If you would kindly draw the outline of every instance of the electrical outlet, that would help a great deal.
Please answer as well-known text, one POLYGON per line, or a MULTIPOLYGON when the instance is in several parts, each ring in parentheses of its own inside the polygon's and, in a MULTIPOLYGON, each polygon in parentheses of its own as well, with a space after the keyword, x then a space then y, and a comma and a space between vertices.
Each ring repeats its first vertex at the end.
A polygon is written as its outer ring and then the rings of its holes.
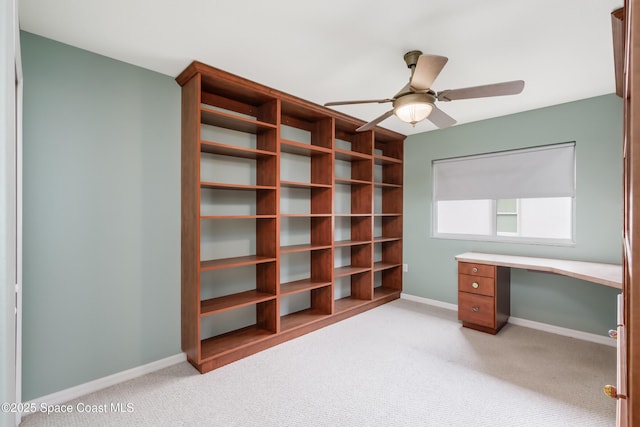
POLYGON ((403 272, 408 272, 408 264, 403 264, 403 272))

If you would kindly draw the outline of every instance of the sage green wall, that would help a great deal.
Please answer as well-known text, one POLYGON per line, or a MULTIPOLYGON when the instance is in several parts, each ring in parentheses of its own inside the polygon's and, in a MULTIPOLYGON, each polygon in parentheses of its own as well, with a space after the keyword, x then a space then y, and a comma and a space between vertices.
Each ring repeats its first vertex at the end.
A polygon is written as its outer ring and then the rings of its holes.
POLYGON ((22 33, 22 52, 24 72, 24 274, 23 397, 25 401, 180 353, 180 88, 172 78, 27 33, 22 33))
MULTIPOLYGON (((457 304, 457 266, 453 256, 468 251, 560 258, 610 263, 621 263, 622 201, 622 100, 613 94, 598 97, 410 136, 405 143, 404 208, 404 262, 409 264, 409 270, 404 276, 404 293, 450 303, 457 304), (571 247, 438 239, 432 238, 432 160, 576 140, 576 245, 571 247)), ((604 334, 615 325, 616 297, 619 290, 571 278, 512 269, 511 316, 597 334, 604 334)))

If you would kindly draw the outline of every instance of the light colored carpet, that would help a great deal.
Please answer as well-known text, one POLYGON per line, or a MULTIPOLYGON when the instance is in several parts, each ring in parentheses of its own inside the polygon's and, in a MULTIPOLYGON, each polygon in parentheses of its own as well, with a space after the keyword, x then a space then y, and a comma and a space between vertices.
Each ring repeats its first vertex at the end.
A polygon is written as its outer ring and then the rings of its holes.
POLYGON ((202 375, 185 362, 69 402, 75 409, 78 404, 103 405, 114 403, 130 404, 132 412, 87 414, 79 413, 56 415, 33 414, 24 418, 22 426, 332 426, 581 426, 615 426, 615 402, 602 394, 602 385, 615 382, 615 348, 510 325, 494 336, 462 328, 456 319, 456 313, 404 300, 396 301, 202 375))

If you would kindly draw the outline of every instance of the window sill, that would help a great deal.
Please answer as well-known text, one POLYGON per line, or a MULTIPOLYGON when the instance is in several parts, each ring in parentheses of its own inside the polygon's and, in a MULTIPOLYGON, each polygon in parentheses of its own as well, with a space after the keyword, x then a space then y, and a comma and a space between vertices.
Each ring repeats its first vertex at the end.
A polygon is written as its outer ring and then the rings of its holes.
POLYGON ((577 243, 573 240, 567 239, 528 238, 526 237, 504 236, 469 235, 459 234, 450 234, 438 233, 431 236, 434 239, 473 241, 477 241, 499 243, 519 244, 528 245, 540 245, 566 247, 575 247, 577 243))

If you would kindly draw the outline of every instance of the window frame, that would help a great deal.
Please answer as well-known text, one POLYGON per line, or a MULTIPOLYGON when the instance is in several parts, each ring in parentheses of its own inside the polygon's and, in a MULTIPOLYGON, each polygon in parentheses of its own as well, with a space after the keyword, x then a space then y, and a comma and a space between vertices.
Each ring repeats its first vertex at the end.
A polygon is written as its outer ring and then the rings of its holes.
MULTIPOLYGON (((541 238, 510 235, 498 235, 496 221, 492 221, 491 235, 468 234, 460 233, 437 233, 437 202, 432 200, 432 212, 431 237, 436 239, 477 241, 509 243, 543 245, 551 246, 576 247, 576 198, 572 196, 571 217, 571 239, 547 238, 541 238)), ((497 201, 493 200, 494 209, 492 213, 496 213, 495 205, 497 201)))
MULTIPOLYGON (((573 144, 574 154, 574 174, 573 179, 574 191, 572 196, 563 196, 571 198, 571 223, 570 238, 527 237, 514 234, 498 234, 498 220, 497 201, 503 199, 484 199, 492 202, 492 216, 493 220, 490 228, 491 234, 442 233, 437 231, 438 223, 438 200, 436 200, 436 188, 434 163, 442 160, 432 160, 431 165, 431 177, 432 183, 431 206, 432 220, 430 225, 431 237, 439 239, 496 242, 571 247, 576 246, 576 220, 577 216, 576 209, 576 171, 577 167, 576 160, 576 151, 577 147, 575 141, 544 145, 536 147, 524 147, 505 151, 520 151, 535 150, 541 148, 573 144)), ((511 197, 517 201, 516 214, 518 217, 518 230, 520 227, 519 218, 521 213, 520 206, 520 202, 523 197, 511 197)), ((499 154, 504 152, 498 152, 456 157, 450 159, 463 159, 466 157, 479 157, 495 154, 499 154)))

